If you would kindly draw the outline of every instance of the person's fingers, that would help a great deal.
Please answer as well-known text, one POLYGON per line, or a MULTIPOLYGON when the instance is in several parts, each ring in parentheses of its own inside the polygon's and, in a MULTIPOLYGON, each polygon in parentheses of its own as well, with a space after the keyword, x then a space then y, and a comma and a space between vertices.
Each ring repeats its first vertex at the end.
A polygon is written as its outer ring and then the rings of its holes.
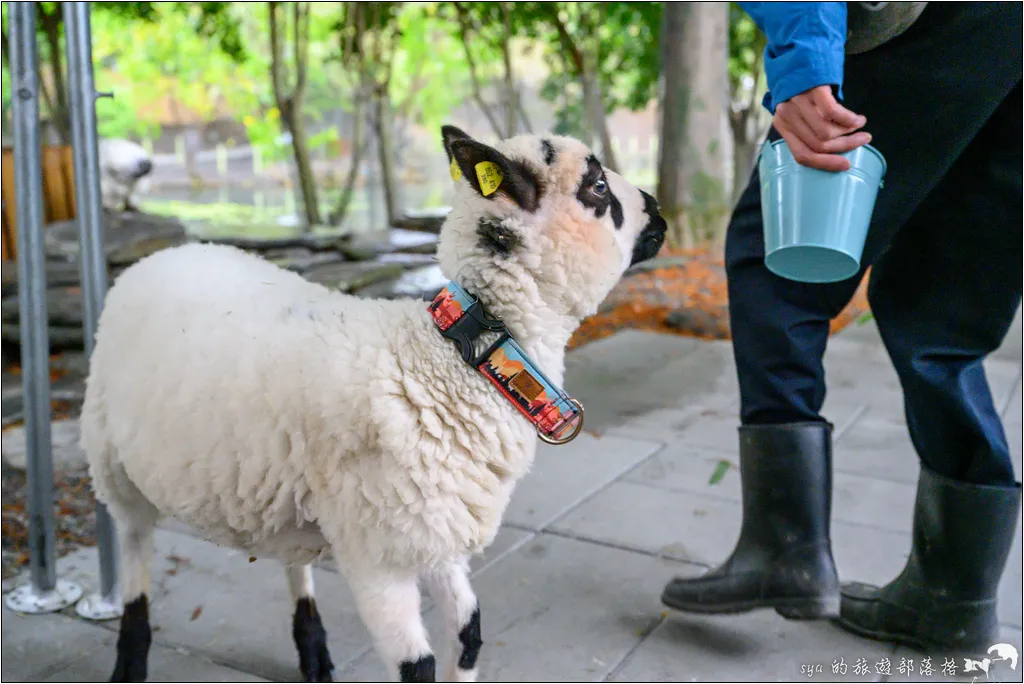
POLYGON ((847 152, 870 143, 872 138, 870 134, 866 132, 858 132, 851 135, 846 135, 835 138, 822 144, 819 151, 834 154, 847 152))
POLYGON ((833 96, 830 87, 815 89, 812 95, 815 106, 824 118, 845 129, 844 133, 861 128, 866 124, 866 117, 855 113, 840 104, 833 96))
POLYGON ((804 143, 800 136, 791 129, 788 121, 781 121, 777 119, 775 126, 786 142, 795 160, 801 165, 822 170, 839 172, 849 170, 850 162, 844 157, 834 154, 823 154, 814 152, 808 145, 804 143))
MULTIPOLYGON (((862 131, 851 135, 844 135, 840 133, 830 134, 830 138, 825 140, 821 139, 812 122, 802 115, 799 110, 791 109, 785 109, 782 118, 783 124, 795 135, 799 137, 801 141, 811 152, 820 154, 839 153, 849 151, 870 142, 871 138, 870 134, 862 131)), ((811 119, 821 123, 820 119, 816 119, 816 114, 812 114, 811 119)))
POLYGON ((798 106, 793 114, 794 123, 798 125, 800 129, 806 130, 813 138, 813 142, 805 136, 804 141, 816 151, 820 151, 818 145, 842 134, 841 129, 830 124, 828 120, 823 117, 813 104, 807 103, 802 106, 798 106))
MULTIPOLYGON (((812 124, 805 118, 800 110, 787 112, 786 123, 787 127, 793 132, 810 151, 817 153, 824 153, 823 144, 829 139, 819 137, 812 124)), ((815 118, 812 113, 811 118, 815 118)))

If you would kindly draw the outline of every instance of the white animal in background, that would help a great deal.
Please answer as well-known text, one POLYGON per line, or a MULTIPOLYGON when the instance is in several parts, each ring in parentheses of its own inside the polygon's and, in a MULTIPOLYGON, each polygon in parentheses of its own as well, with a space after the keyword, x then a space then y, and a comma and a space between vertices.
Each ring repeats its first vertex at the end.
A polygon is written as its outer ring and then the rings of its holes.
POLYGON ((114 138, 115 139, 101 139, 98 146, 98 153, 101 181, 102 206, 111 211, 137 211, 133 202, 133 195, 140 181, 151 172, 153 166, 150 154, 140 145, 130 140, 114 138))
MULTIPOLYGON (((295 605, 292 627, 302 673, 308 681, 329 681, 333 667, 314 598, 311 563, 330 552, 351 587, 358 610, 391 677, 405 681, 434 681, 436 664, 420 614, 422 580, 445 619, 445 679, 473 682, 481 643, 480 608, 468 577, 468 557, 485 549, 495 537, 515 485, 531 468, 542 423, 551 416, 543 400, 535 421, 442 334, 441 316, 462 310, 441 296, 430 307, 418 300, 369 300, 338 293, 232 247, 192 244, 155 253, 124 271, 108 293, 92 357, 80 427, 97 497, 109 507, 119 531, 124 609, 113 680, 145 679, 151 635, 148 618, 154 526, 161 515, 174 516, 212 540, 283 562, 295 605)), ((629 266, 657 254, 667 229, 653 198, 604 168, 583 143, 567 137, 524 135, 488 146, 449 126, 441 132, 457 185, 453 207, 441 230, 437 257, 443 272, 501 322, 552 387, 562 384, 566 344, 583 318, 593 313, 629 266)), ((508 385, 533 407, 543 388, 532 376, 508 385)), ((518 365, 514 358, 501 354, 502 373, 518 365)))

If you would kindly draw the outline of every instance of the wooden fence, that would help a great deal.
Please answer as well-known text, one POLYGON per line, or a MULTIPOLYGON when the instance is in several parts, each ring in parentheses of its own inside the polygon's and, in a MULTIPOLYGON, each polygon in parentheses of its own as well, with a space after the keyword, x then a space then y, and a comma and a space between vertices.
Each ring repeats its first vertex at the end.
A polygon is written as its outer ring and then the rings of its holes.
MULTIPOLYGON (((42 172, 44 215, 44 224, 75 218, 74 168, 72 147, 68 145, 58 146, 44 146, 42 150, 42 172)), ((2 261, 16 260, 17 253, 16 194, 15 183, 13 147, 5 146, 2 151, 2 211, 2 261)))

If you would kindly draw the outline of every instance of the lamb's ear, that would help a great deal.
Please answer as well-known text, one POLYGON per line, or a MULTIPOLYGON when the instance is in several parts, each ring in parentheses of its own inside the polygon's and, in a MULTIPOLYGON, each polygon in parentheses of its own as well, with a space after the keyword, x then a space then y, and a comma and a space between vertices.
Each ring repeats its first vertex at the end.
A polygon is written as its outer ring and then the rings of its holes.
POLYGON ((532 212, 537 209, 539 202, 539 183, 533 172, 524 164, 507 158, 496 149, 472 139, 454 139, 450 144, 451 153, 459 167, 463 177, 482 196, 492 198, 499 194, 503 194, 512 200, 525 211, 532 212))
POLYGON ((451 151, 451 144, 454 140, 465 139, 472 139, 469 135, 457 127, 449 125, 444 125, 441 129, 443 143, 449 162, 454 158, 451 151))

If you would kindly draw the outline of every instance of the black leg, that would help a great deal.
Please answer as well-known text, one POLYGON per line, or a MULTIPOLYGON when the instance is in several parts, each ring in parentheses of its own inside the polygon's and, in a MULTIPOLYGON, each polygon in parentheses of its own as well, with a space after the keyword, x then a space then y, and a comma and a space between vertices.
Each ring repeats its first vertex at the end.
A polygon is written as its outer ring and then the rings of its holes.
POLYGON ((432 655, 421 656, 416 662, 402 662, 399 667, 400 682, 432 682, 436 681, 435 671, 436 667, 435 657, 432 655))
POLYGON ((146 680, 148 651, 151 644, 151 631, 149 621, 148 601, 147 596, 143 594, 126 605, 122 616, 117 646, 117 661, 111 678, 111 682, 141 682, 146 680))
POLYGON ((313 598, 304 597, 297 601, 293 622, 293 636, 299 655, 301 672, 306 682, 332 682, 333 665, 327 646, 327 637, 313 598))
POLYGON ((481 633, 480 610, 478 605, 468 621, 459 632, 459 640, 462 645, 462 650, 457 667, 463 670, 474 670, 483 641, 481 633))

